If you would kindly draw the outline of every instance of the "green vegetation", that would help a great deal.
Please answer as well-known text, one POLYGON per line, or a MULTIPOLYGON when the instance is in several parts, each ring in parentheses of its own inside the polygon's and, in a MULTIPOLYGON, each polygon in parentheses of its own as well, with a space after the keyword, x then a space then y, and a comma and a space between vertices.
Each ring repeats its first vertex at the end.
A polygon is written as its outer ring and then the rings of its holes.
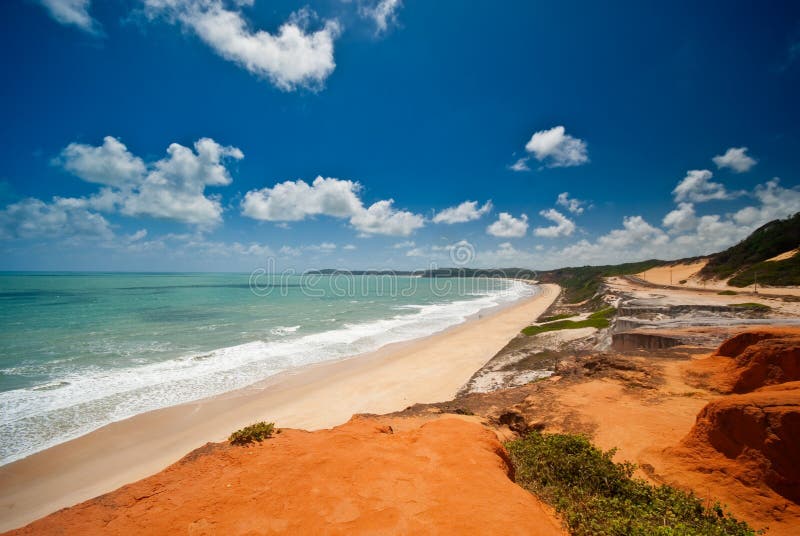
POLYGON ((615 450, 604 452, 593 446, 589 440, 580 435, 546 434, 535 432, 526 437, 506 444, 514 466, 517 483, 553 506, 562 515, 572 535, 752 535, 756 533, 745 523, 737 520, 724 511, 718 502, 708 508, 698 497, 669 486, 652 486, 643 480, 631 477, 636 466, 629 463, 616 463, 612 460, 615 450))
POLYGON ((737 275, 728 283, 735 286, 746 286, 753 283, 753 271, 748 268, 758 269, 759 282, 763 281, 761 271, 764 270, 764 277, 770 279, 770 284, 764 279, 765 284, 783 285, 798 284, 786 282, 787 277, 794 281, 800 281, 800 275, 797 270, 798 264, 779 261, 773 264, 781 266, 771 268, 766 266, 774 263, 763 263, 766 260, 796 248, 800 245, 800 211, 790 218, 769 222, 755 231, 741 242, 724 251, 712 256, 708 263, 700 272, 701 276, 724 279, 737 275))
POLYGON ((758 263, 741 271, 728 281, 731 286, 740 287, 752 286, 756 281, 759 285, 785 286, 794 285, 800 285, 800 254, 795 254, 793 257, 779 261, 767 261, 758 263))
POLYGON ((528 336, 531 336, 546 332, 568 329, 575 329, 587 327, 593 327, 599 329, 607 328, 611 324, 609 319, 617 310, 613 307, 607 307, 591 314, 587 319, 575 321, 569 320, 562 320, 536 325, 529 326, 523 329, 522 333, 528 336))
POLYGON ((717 293, 719 295, 735 295, 739 294, 735 291, 729 290, 724 290, 717 293))
POLYGON ((550 316, 542 317, 537 320, 539 322, 549 322, 569 318, 576 316, 575 314, 571 313, 564 313, 562 314, 554 315, 550 316))
POLYGON ((597 293, 604 277, 635 274, 666 263, 665 261, 653 260, 615 265, 574 267, 558 269, 539 273, 539 280, 546 283, 556 283, 562 286, 564 290, 564 298, 566 303, 576 303, 589 299, 597 293))
POLYGON ((748 310, 764 312, 770 311, 772 307, 759 303, 748 302, 744 303, 739 303, 729 304, 730 307, 734 307, 748 310))
POLYGON ((243 445, 255 442, 260 442, 270 437, 274 430, 274 423, 267 423, 262 421, 248 426, 232 433, 228 439, 232 445, 243 445))

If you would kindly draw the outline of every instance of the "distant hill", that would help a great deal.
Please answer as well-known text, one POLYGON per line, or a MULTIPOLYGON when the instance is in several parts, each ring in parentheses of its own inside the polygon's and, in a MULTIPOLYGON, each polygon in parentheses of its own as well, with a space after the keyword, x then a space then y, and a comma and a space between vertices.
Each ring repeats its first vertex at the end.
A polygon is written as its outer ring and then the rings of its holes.
POLYGON ((792 217, 782 220, 775 220, 760 227, 744 240, 722 252, 710 256, 708 264, 698 274, 704 278, 728 279, 728 285, 740 287, 752 285, 757 277, 759 284, 779 286, 800 285, 800 254, 777 262, 767 260, 800 246, 800 211, 792 217))
POLYGON ((647 260, 645 261, 615 265, 571 267, 539 272, 538 279, 543 282, 556 283, 562 286, 564 290, 564 298, 567 303, 577 303, 593 297, 598 291, 604 277, 632 274, 636 274, 654 267, 667 264, 667 261, 655 260, 647 260))

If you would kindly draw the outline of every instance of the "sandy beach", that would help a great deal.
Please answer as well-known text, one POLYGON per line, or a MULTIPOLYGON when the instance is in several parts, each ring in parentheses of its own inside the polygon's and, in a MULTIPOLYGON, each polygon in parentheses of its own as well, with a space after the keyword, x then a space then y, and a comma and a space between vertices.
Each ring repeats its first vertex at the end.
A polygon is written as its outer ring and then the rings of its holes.
POLYGON ((206 442, 223 440, 234 430, 258 420, 274 421, 278 426, 313 430, 330 427, 346 422, 354 413, 385 413, 400 410, 415 403, 431 403, 450 399, 465 382, 515 335, 545 310, 558 297, 558 285, 541 285, 537 295, 473 319, 447 330, 422 339, 387 346, 378 351, 344 360, 314 365, 281 374, 253 386, 219 396, 146 413, 106 426, 86 435, 4 466, 0 467, 0 530, 15 528, 56 510, 107 492, 157 472, 206 442))

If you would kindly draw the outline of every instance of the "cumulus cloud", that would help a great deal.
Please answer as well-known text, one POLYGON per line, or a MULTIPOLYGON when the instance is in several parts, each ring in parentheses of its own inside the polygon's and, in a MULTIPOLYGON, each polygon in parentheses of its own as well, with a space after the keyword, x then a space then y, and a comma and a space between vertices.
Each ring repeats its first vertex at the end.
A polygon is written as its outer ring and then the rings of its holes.
POLYGON ((70 143, 53 162, 85 181, 120 188, 132 186, 142 181, 146 172, 146 166, 142 159, 131 154, 123 143, 111 136, 106 136, 102 145, 97 147, 78 143, 70 143))
POLYGON ((531 157, 522 157, 509 166, 512 171, 521 172, 530 171, 530 167, 528 166, 528 162, 531 157))
POLYGON ((376 34, 380 35, 388 30, 390 26, 397 22, 397 12, 402 6, 402 0, 379 0, 376 2, 370 1, 359 6, 359 13, 362 17, 370 19, 375 23, 376 29, 376 34))
POLYGON ((785 188, 780 185, 780 179, 774 178, 764 184, 756 186, 752 196, 758 201, 760 205, 744 207, 733 215, 733 220, 742 225, 757 227, 778 218, 785 218, 792 215, 800 210, 800 188, 785 188))
POLYGON ((363 208, 358 196, 361 186, 357 182, 332 178, 317 177, 311 185, 302 180, 282 182, 272 187, 247 192, 242 204, 243 214, 254 219, 269 221, 300 221, 310 216, 323 215, 341 218, 350 217, 363 208))
POLYGON ((424 225, 424 218, 420 215, 407 211, 397 209, 393 206, 394 200, 381 200, 365 208, 359 196, 361 186, 357 182, 332 178, 317 177, 311 185, 302 180, 282 182, 273 187, 247 192, 242 203, 242 213, 251 218, 264 221, 299 221, 316 215, 347 219, 353 227, 365 234, 379 234, 399 236, 407 236, 424 225))
POLYGON ((498 220, 488 226, 486 230, 488 234, 498 237, 511 238, 518 238, 526 235, 528 227, 528 218, 526 214, 522 214, 520 218, 515 218, 510 213, 502 212, 498 215, 498 220))
POLYGON ((717 155, 712 158, 713 161, 719 169, 728 168, 737 173, 741 173, 749 171, 752 167, 756 165, 756 160, 746 154, 748 147, 742 147, 738 148, 730 148, 722 155, 717 155))
POLYGON ((579 215, 583 213, 586 202, 575 198, 570 198, 568 192, 563 192, 558 195, 557 200, 557 204, 566 208, 570 212, 574 214, 579 215))
POLYGON ((697 220, 693 203, 680 202, 678 207, 670 212, 663 218, 662 225, 670 230, 670 232, 677 233, 687 231, 693 229, 697 226, 697 220))
MULTIPOLYGON (((335 70, 334 51, 334 42, 340 33, 340 24, 334 20, 325 21, 321 28, 315 31, 308 31, 308 24, 315 15, 306 9, 293 14, 274 34, 263 30, 251 30, 241 10, 228 8, 223 0, 144 0, 147 15, 152 19, 161 16, 193 32, 223 58, 233 62, 259 77, 266 78, 281 90, 290 91, 303 87, 314 90, 322 88, 327 77, 335 70)), ((238 1, 235 6, 252 5, 253 1, 238 1)))
POLYGON ((207 226, 221 222, 222 209, 219 199, 205 196, 206 186, 225 186, 233 181, 223 161, 230 159, 238 160, 245 157, 240 149, 221 145, 209 138, 202 138, 194 143, 194 150, 176 143, 171 144, 168 148, 166 157, 148 165, 140 158, 131 154, 125 145, 115 138, 107 136, 102 145, 97 147, 73 143, 67 146, 54 162, 83 180, 107 186, 93 196, 81 200, 84 206, 97 210, 110 212, 118 208, 121 213, 132 216, 144 215, 207 226))
POLYGON ((583 165, 589 161, 586 141, 567 135, 564 126, 557 126, 547 130, 538 131, 534 134, 525 146, 526 150, 538 160, 548 167, 567 167, 583 165))
POLYGON ((622 228, 612 230, 593 241, 585 240, 559 250, 553 250, 543 259, 550 267, 591 264, 608 264, 643 260, 651 258, 674 259, 709 254, 723 250, 743 239, 757 228, 770 221, 789 217, 800 211, 800 188, 783 188, 777 178, 758 185, 750 195, 757 202, 733 213, 724 215, 717 214, 697 215, 693 203, 682 202, 664 217, 662 223, 666 231, 651 225, 640 216, 625 217, 622 228))
POLYGON ((492 208, 492 201, 488 201, 478 208, 478 201, 465 201, 457 206, 447 208, 435 214, 432 221, 435 223, 442 223, 449 224, 462 223, 476 220, 488 213, 492 208))
POLYGON ((49 203, 33 198, 24 199, 8 206, 0 212, 0 239, 21 239, 47 237, 77 237, 93 239, 110 239, 114 235, 109 223, 102 215, 89 211, 83 199, 56 197, 49 203))
POLYGON ((98 34, 102 32, 100 25, 92 17, 89 12, 91 0, 38 0, 46 9, 52 18, 58 22, 65 25, 74 25, 82 30, 92 34, 98 34))
POLYGON ((690 170, 674 189, 672 193, 676 202, 689 201, 698 203, 713 200, 727 200, 741 195, 741 192, 728 192, 723 184, 711 181, 713 174, 710 170, 690 170))
POLYGON ((570 236, 574 231, 576 227, 573 221, 554 209, 549 209, 540 211, 541 216, 553 222, 554 225, 546 227, 538 227, 534 229, 534 234, 541 237, 552 238, 566 236, 570 236))
POLYGON ((380 234, 398 236, 407 236, 417 229, 424 226, 424 217, 404 210, 398 210, 393 207, 393 199, 377 201, 365 210, 360 211, 352 216, 350 222, 358 230, 366 234, 380 234))

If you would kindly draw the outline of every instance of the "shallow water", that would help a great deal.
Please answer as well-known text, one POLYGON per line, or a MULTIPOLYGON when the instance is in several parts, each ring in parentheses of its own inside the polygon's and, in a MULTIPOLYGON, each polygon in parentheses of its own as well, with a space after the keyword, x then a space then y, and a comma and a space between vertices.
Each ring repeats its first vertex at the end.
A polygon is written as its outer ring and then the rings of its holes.
POLYGON ((5 273, 0 279, 0 463, 7 463, 110 423, 139 413, 240 388, 290 368, 350 356, 396 342, 425 336, 456 324, 477 312, 533 294, 533 287, 513 281, 476 279, 429 279, 409 277, 333 276, 262 278, 252 282, 249 274, 151 274, 5 273))

